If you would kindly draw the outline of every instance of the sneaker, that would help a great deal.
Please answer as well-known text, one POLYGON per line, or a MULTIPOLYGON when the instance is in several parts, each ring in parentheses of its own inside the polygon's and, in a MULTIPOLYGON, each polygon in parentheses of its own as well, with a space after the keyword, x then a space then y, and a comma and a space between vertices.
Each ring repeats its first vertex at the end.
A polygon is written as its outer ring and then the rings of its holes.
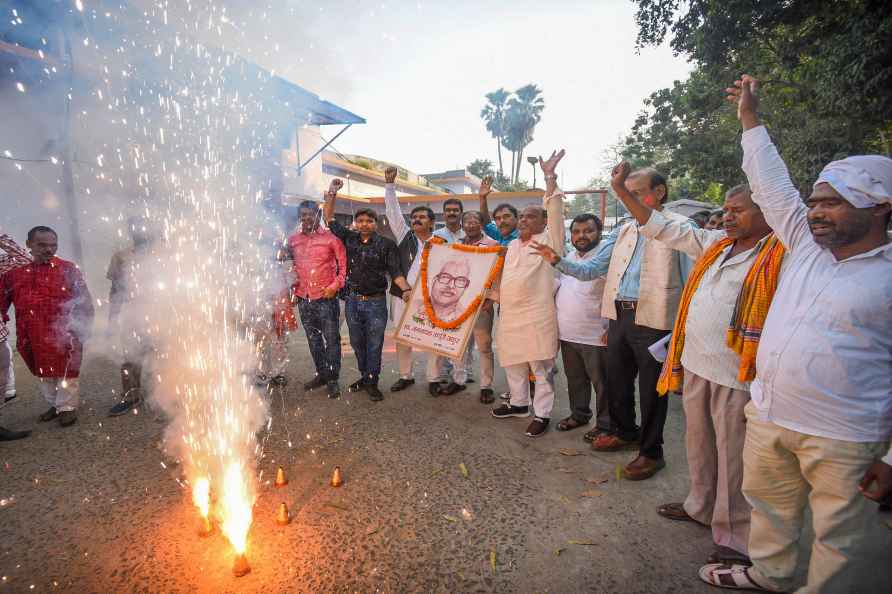
POLYGON ((466 389, 466 387, 464 384, 460 384, 453 382, 451 382, 445 386, 442 386, 439 391, 439 395, 447 395, 445 396, 453 395, 466 389))
POLYGON ((326 384, 328 398, 334 399, 340 397, 340 387, 338 381, 331 381, 326 384))
POLYGON ((308 382, 304 383, 303 387, 305 391, 313 390, 321 387, 326 386, 327 382, 322 376, 317 374, 313 379, 308 382))
POLYGON ((414 378, 399 378, 390 388, 390 392, 398 392, 403 390, 415 384, 414 378))
POLYGON ((441 383, 437 382, 429 382, 428 387, 428 391, 430 396, 434 397, 438 397, 440 394, 441 383))
POLYGON ((283 375, 277 375, 272 377, 269 384, 280 386, 286 386, 288 382, 288 378, 283 375))
POLYGON ((363 377, 348 386, 348 392, 354 393, 366 390, 366 383, 363 377))
POLYGON ((530 415, 528 406, 513 406, 509 404, 503 404, 503 405, 491 411, 492 416, 496 418, 523 417, 527 417, 530 415))
POLYGON ((65 427, 73 425, 77 420, 77 413, 74 409, 69 411, 63 411, 59 413, 58 418, 60 426, 65 427))
POLYGON ((484 404, 491 404, 495 399, 494 394, 492 389, 488 388, 482 388, 480 391, 479 401, 484 404))
POLYGON ((262 387, 268 386, 270 379, 267 375, 260 373, 255 374, 255 378, 254 382, 255 386, 262 387))
POLYGON ((376 384, 367 384, 365 388, 369 396, 370 400, 375 402, 380 401, 384 399, 383 395, 376 384))
POLYGON ((139 405, 141 401, 139 398, 127 398, 112 406, 108 413, 108 416, 113 417, 120 416, 126 414, 135 407, 139 405))
POLYGON ((39 422, 48 422, 53 420, 59 416, 59 413, 55 407, 52 407, 43 413, 38 417, 39 422))
POLYGON ((535 417, 528 427, 525 433, 528 437, 538 437, 542 435, 546 432, 550 419, 545 418, 535 417))
POLYGON ((505 401, 509 401, 511 396, 510 391, 508 391, 500 393, 499 397, 500 399, 505 401))

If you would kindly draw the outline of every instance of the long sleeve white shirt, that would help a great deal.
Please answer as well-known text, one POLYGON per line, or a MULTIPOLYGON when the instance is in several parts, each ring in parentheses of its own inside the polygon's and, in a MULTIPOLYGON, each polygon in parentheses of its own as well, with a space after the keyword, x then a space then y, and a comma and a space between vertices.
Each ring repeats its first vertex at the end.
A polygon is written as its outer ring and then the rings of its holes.
MULTIPOLYGON (((788 251, 787 262, 769 312, 757 354, 757 376, 751 387, 751 397, 761 419, 806 434, 853 442, 882 442, 892 440, 892 242, 838 262, 830 250, 820 247, 812 237, 806 218, 807 210, 764 126, 743 132, 743 167, 753 191, 753 198, 788 251)), ((892 465, 892 450, 882 460, 892 465)))
MULTIPOLYGON (((728 257, 733 245, 729 245, 705 272, 691 301, 685 327, 685 343, 680 362, 684 369, 714 383, 742 391, 750 390, 749 382, 741 382, 737 380, 740 358, 726 343, 726 335, 743 282, 763 245, 767 241, 767 237, 759 241, 753 248, 728 257)), ((640 228, 641 233, 649 239, 658 241, 689 256, 692 261, 697 261, 710 246, 726 237, 724 231, 700 229, 694 226, 681 224, 664 216, 659 211, 653 211, 646 224, 640 228)))

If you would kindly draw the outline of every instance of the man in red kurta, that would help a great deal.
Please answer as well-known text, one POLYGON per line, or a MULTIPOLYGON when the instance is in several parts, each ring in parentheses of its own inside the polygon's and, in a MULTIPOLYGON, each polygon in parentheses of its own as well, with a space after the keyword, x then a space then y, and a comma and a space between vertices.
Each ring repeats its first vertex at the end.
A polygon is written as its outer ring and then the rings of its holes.
POLYGON ((39 226, 30 230, 26 244, 33 256, 33 263, 9 271, 0 278, 0 313, 7 321, 9 306, 15 306, 17 349, 31 372, 39 378, 39 389, 51 406, 38 420, 45 422, 58 418, 62 426, 72 425, 77 419, 76 410, 79 404, 78 381, 82 357, 83 344, 90 332, 94 314, 91 296, 81 273, 75 264, 55 256, 58 246, 57 233, 48 227, 39 226))

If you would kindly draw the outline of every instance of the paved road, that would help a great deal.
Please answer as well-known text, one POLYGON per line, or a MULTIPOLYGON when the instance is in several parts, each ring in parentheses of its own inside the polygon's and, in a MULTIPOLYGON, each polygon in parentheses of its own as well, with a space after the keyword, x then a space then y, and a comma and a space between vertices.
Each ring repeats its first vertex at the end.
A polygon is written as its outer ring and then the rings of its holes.
MULTIPOLYGON (((305 394, 298 384, 311 374, 304 340, 299 335, 292 345, 291 384, 271 394, 273 420, 260 463, 264 478, 249 539, 250 575, 236 579, 231 575, 232 551, 222 536, 196 538, 196 517, 187 494, 176 482, 177 468, 162 468, 162 456, 156 446, 164 427, 149 410, 114 420, 104 416, 118 382, 114 362, 97 356, 88 357, 82 382, 86 403, 76 427, 63 429, 54 423, 36 425, 31 439, 0 445, 0 577, 0 592, 60 591, 81 593, 134 592, 523 592, 686 593, 713 592, 696 578, 696 571, 711 547, 710 533, 702 527, 659 519, 653 509, 661 502, 682 500, 687 488, 680 401, 673 399, 666 429, 668 469, 642 484, 616 480, 615 467, 630 460, 630 453, 596 454, 584 446, 580 431, 564 434, 553 431, 534 441, 522 435, 528 419, 494 420, 472 392, 435 399, 426 396, 424 381, 375 405, 363 394, 350 394, 330 402, 321 391, 305 394), (275 525, 274 514, 279 501, 287 501, 295 520, 284 529, 275 525), (290 485, 277 490, 268 483, 278 465, 287 468, 290 485), (339 490, 327 485, 334 464, 342 468, 346 482, 339 490), (579 450, 580 456, 562 455, 566 448, 579 450)), ((36 396, 33 381, 19 364, 20 401, 2 410, 2 425, 27 427, 46 406, 36 396)), ((557 419, 567 413, 565 387, 560 377, 557 419)), ((345 356, 344 385, 357 376, 352 356, 345 356)), ((892 531, 885 531, 876 551, 891 551, 892 531)), ((389 370, 380 381, 385 389, 397 376, 389 370)), ((386 353, 385 369, 395 367, 393 352, 386 353)), ((423 381, 423 362, 416 362, 416 376, 423 381)))

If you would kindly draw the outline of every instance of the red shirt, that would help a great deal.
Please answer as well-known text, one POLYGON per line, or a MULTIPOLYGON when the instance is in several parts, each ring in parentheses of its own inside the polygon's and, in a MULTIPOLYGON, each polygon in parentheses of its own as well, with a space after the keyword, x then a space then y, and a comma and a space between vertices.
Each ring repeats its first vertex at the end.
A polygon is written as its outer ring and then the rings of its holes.
POLYGON ((5 273, 0 279, 0 315, 7 319, 6 314, 11 305, 15 307, 16 319, 17 349, 30 370, 35 376, 49 378, 78 378, 82 358, 83 340, 90 332, 94 311, 91 297, 80 271, 74 263, 54 257, 46 264, 31 263, 5 273))
POLYGON ((336 291, 344 287, 346 272, 346 251, 343 243, 328 230, 320 228, 310 233, 299 231, 287 238, 293 262, 293 270, 297 279, 294 286, 297 296, 303 298, 312 300, 322 298, 324 289, 328 288, 336 291))

